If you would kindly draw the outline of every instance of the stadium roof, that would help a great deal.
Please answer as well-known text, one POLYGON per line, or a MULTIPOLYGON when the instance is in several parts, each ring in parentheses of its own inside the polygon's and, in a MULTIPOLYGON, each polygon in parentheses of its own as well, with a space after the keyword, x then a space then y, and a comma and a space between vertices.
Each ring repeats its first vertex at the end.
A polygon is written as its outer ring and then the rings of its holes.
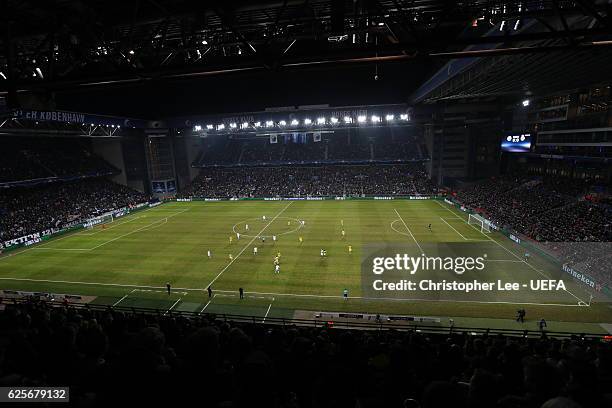
MULTIPOLYGON (((472 77, 472 84, 483 84, 472 88, 464 76, 460 87, 454 82, 440 90, 426 89, 416 96, 418 101, 484 94, 493 95, 516 91, 522 84, 507 77, 509 68, 518 77, 535 65, 566 64, 573 66, 596 66, 598 55, 589 48, 606 48, 610 43, 610 5, 602 0, 591 1, 527 0, 504 1, 482 0, 460 1, 432 0, 261 0, 257 1, 135 0, 114 1, 50 0, 39 2, 31 0, 5 0, 2 7, 7 28, 0 40, 0 95, 18 91, 41 91, 75 89, 90 89, 94 86, 131 85, 181 78, 194 80, 214 75, 242 73, 247 75, 311 67, 346 70, 347 65, 357 63, 375 65, 402 62, 411 64, 393 77, 396 82, 415 80, 411 74, 434 60, 440 65, 454 58, 471 58, 470 68, 486 72, 486 81, 472 77), (518 60, 527 62, 519 71, 511 65, 518 60), (530 57, 515 57, 526 52, 530 57)), ((530 72, 529 90, 546 89, 541 85, 551 77, 546 69, 530 72)), ((570 70, 563 69, 569 79, 575 77, 570 70)))

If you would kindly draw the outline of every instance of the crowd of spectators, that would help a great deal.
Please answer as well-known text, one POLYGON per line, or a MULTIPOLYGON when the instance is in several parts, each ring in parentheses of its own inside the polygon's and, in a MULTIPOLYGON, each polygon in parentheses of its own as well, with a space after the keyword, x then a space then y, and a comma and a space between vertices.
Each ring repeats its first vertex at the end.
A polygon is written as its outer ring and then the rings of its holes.
POLYGON ((612 405, 612 343, 578 336, 566 339, 516 337, 500 335, 471 335, 465 332, 450 334, 429 334, 412 331, 335 329, 222 321, 206 315, 195 318, 144 314, 112 310, 99 311, 50 306, 40 301, 23 304, 6 304, 0 312, 0 386, 70 386, 71 405, 79 407, 133 406, 170 406, 193 404, 209 407, 253 407, 306 408, 310 407, 461 408, 601 408, 612 405))
POLYGON ((612 212, 607 206, 584 200, 584 195, 588 192, 589 182, 559 178, 535 178, 524 175, 508 175, 493 178, 458 191, 456 197, 463 204, 485 214, 498 225, 507 226, 538 241, 547 242, 582 241, 581 242, 612 241, 612 212))
POLYGON ((143 202, 148 199, 145 195, 128 187, 114 183, 103 178, 95 178, 69 182, 59 182, 33 187, 15 187, 7 189, 0 189, 0 241, 24 236, 28 234, 41 232, 51 228, 60 228, 72 222, 87 219, 104 213, 108 211, 143 202))
POLYGON ((239 138, 219 140, 206 142, 193 164, 197 166, 222 165, 259 165, 263 163, 270 163, 277 164, 290 163, 351 162, 401 160, 412 160, 424 158, 417 138, 413 136, 393 137, 371 137, 360 135, 335 134, 331 135, 323 134, 320 141, 314 142, 312 135, 305 138, 296 138, 291 135, 278 135, 276 143, 271 143, 269 137, 239 138))
POLYGON ((527 175, 508 175, 493 178, 457 192, 456 198, 463 204, 485 215, 497 224, 518 232, 540 243, 540 248, 570 267, 595 279, 596 291, 603 286, 612 287, 612 277, 610 266, 612 259, 612 208, 603 197, 600 201, 589 200, 589 183, 586 181, 547 177, 543 178, 534 178, 527 175))
POLYGON ((306 167, 287 166, 281 167, 217 168, 203 168, 200 174, 181 195, 185 197, 234 198, 257 197, 351 196, 431 195, 437 191, 428 178, 422 165, 418 164, 409 165, 374 165, 352 166, 346 165, 306 167))
POLYGON ((118 171, 101 158, 93 154, 79 141, 75 139, 49 138, 25 138, 21 139, 10 138, 0 141, 0 183, 22 181, 44 178, 82 175, 91 174, 111 174, 118 171))

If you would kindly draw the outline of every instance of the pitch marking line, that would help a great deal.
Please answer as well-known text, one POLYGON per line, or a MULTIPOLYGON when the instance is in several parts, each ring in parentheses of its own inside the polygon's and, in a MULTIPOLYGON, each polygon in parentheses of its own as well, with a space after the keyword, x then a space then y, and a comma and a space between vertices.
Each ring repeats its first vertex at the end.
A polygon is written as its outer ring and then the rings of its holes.
MULTIPOLYGON (((575 304, 540 303, 528 302, 493 301, 462 300, 442 299, 403 298, 380 298, 372 297, 350 296, 350 299, 352 299, 386 301, 413 301, 434 302, 467 303, 490 304, 500 304, 523 305, 551 306, 570 307, 579 307, 583 305, 575 304)), ((343 295, 327 295, 305 294, 272 293, 263 292, 245 292, 245 295, 250 294, 254 294, 271 296, 302 297, 338 299, 343 299, 343 295)), ((219 292, 231 292, 233 291, 216 290, 219 292)))
MULTIPOLYGON (((544 303, 515 302, 493 301, 452 300, 450 299, 421 299, 417 298, 413 299, 405 298, 372 298, 351 296, 352 299, 372 300, 393 301, 417 301, 440 302, 476 303, 487 304, 503 304, 526 305, 552 306, 571 307, 580 307, 589 304, 566 304, 544 303)), ((0 280, 36 282, 73 284, 78 285, 102 286, 140 288, 161 289, 166 289, 162 286, 153 286, 106 283, 65 281, 57 280, 48 280, 24 278, 14 278, 0 277, 0 280)), ((327 295, 305 294, 277 293, 255 292, 244 292, 248 294, 262 295, 262 299, 273 297, 281 296, 290 297, 333 298, 342 299, 343 295, 327 295)), ((205 292, 206 289, 198 288, 173 288, 177 290, 205 292)), ((227 295, 216 294, 218 296, 235 296, 234 291, 228 290, 216 290, 216 292, 231 294, 227 295)))
POLYGON ((268 308, 263 319, 261 323, 265 323, 266 319, 267 318, 271 308, 272 304, 272 303, 274 300, 274 298, 272 298, 272 300, 268 307, 268 308))
POLYGON ((164 312, 163 316, 164 316, 174 308, 182 299, 183 298, 179 298, 166 312, 164 312))
POLYGON ((395 208, 394 210, 395 212, 415 242, 419 248, 422 254, 424 254, 424 252, 422 248, 414 236, 410 229, 404 221, 400 214, 399 213, 395 208))
POLYGON ((128 295, 132 293, 138 289, 133 289, 133 290, 129 292, 129 294, 124 295, 122 298, 115 302, 112 306, 114 307, 118 305, 120 303, 126 298, 128 297, 128 295))
MULTIPOLYGON (((550 276, 549 276, 536 268, 521 258, 513 252, 500 243, 476 228, 472 224, 467 224, 480 233, 490 241, 493 242, 499 246, 513 256, 519 261, 523 263, 536 272, 545 278, 550 279, 550 276)), ((566 292, 578 300, 578 306, 585 306, 589 307, 590 305, 567 289, 565 289, 566 292)), ((439 205, 446 209, 450 212, 454 214, 454 212, 437 201, 436 201, 439 205)))
POLYGON ((36 247, 30 248, 36 250, 44 250, 67 251, 92 251, 110 243, 135 233, 146 229, 152 227, 151 229, 160 227, 160 226, 168 223, 168 219, 181 214, 190 210, 186 209, 181 211, 180 211, 141 227, 137 229, 121 235, 95 246, 92 248, 77 249, 69 248, 63 248, 41 247, 36 247))
POLYGON ((103 246, 107 244, 140 231, 154 225, 154 224, 158 223, 162 220, 164 224, 168 222, 168 219, 181 214, 189 210, 190 209, 186 209, 170 215, 152 223, 125 234, 119 236, 96 246, 90 249, 90 250, 94 250, 103 246))
POLYGON ((272 223, 294 202, 290 201, 281 211, 272 218, 270 222, 263 227, 242 249, 237 255, 237 256, 232 259, 217 275, 206 287, 209 287, 229 268, 244 252, 272 223))
POLYGON ((107 231, 120 226, 145 217, 141 216, 138 216, 122 222, 120 221, 112 224, 116 224, 111 226, 91 233, 81 232, 76 233, 75 235, 84 236, 91 236, 99 234, 99 233, 107 231))
POLYGON ((214 297, 217 295, 215 294, 214 293, 212 297, 200 311, 198 314, 201 315, 207 308, 214 299, 214 297))

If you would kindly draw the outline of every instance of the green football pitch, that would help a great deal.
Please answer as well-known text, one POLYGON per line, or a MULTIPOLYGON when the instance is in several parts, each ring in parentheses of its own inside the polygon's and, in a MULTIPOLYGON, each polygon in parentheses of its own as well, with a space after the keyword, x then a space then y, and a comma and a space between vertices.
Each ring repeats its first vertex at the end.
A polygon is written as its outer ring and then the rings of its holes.
POLYGON ((434 316, 440 318, 440 325, 447 325, 451 317, 457 326, 536 329, 536 320, 545 317, 551 330, 602 333, 612 320, 609 304, 592 300, 583 287, 561 272, 559 266, 533 254, 526 263, 523 256, 525 250, 499 233, 484 233, 467 222, 467 215, 442 201, 434 200, 348 200, 344 201, 275 201, 173 202, 130 214, 104 226, 79 231, 4 255, 0 260, 0 289, 81 295, 91 303, 130 307, 149 307, 163 310, 250 315, 263 319, 270 317, 313 317, 316 312, 356 312, 411 316, 434 316), (527 283, 531 280, 563 279, 567 290, 534 292, 530 290, 477 292, 439 291, 400 293, 374 295, 363 288, 369 265, 362 260, 373 250, 404 248, 410 253, 415 251, 443 256, 449 251, 456 255, 486 256, 486 269, 478 276, 471 274, 441 276, 437 272, 433 279, 478 280, 527 283), (527 323, 516 323, 513 318, 520 307, 527 310, 527 323), (280 274, 274 272, 274 258, 280 251, 280 274), (245 299, 240 299, 237 292, 241 286, 245 291, 245 299), (166 281, 172 284, 172 294, 166 294, 166 281), (343 300, 343 289, 348 289, 349 299, 343 300), (209 298, 206 289, 210 285, 214 296, 209 298), (326 249, 327 256, 321 257, 321 249, 326 249))

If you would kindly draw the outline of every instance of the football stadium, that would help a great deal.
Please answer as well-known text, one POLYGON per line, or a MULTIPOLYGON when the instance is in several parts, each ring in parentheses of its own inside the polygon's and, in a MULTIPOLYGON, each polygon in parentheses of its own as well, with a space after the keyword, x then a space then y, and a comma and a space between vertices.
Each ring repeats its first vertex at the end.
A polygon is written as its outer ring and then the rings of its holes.
POLYGON ((212 407, 588 408, 612 406, 612 59, 612 5, 604 0, 557 1, 315 0, 200 2, 184 0, 102 2, 9 0, 3 3, 0 43, 0 403, 38 406, 60 401, 76 407, 103 407, 121 404, 199 404, 212 407))

